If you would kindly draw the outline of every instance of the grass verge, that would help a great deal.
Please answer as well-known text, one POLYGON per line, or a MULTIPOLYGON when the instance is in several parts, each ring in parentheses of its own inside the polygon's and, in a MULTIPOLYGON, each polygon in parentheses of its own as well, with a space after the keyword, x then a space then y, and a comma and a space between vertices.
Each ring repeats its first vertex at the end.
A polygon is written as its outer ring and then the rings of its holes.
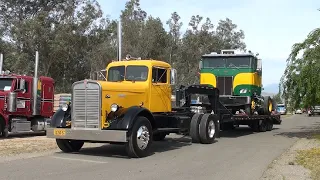
MULTIPOLYGON (((319 148, 314 148, 306 150, 302 150, 298 151, 298 155, 296 159, 296 162, 306 168, 310 170, 311 170, 311 175, 314 180, 320 180, 320 148, 318 147, 319 148)), ((313 137, 316 139, 320 142, 320 134, 318 134, 313 137)))

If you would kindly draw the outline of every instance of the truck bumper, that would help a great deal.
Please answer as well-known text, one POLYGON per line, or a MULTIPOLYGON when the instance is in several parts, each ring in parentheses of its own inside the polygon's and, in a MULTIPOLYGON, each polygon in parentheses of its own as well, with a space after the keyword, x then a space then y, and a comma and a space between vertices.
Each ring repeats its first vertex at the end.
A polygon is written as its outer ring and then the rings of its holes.
POLYGON ((228 106, 236 106, 248 104, 251 104, 251 97, 247 96, 235 96, 221 95, 219 98, 220 101, 223 105, 228 106))
POLYGON ((127 142, 127 131, 123 130, 94 130, 80 129, 60 128, 47 128, 46 135, 49 138, 63 139, 78 140, 92 141, 111 142, 127 142))

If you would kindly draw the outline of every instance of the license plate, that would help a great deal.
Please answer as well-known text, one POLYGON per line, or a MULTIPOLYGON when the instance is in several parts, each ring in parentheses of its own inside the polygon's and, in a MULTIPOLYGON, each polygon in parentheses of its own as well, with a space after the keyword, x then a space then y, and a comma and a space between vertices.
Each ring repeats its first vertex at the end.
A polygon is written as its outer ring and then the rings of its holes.
POLYGON ((66 133, 65 129, 54 129, 54 135, 59 136, 65 136, 66 134, 66 133))

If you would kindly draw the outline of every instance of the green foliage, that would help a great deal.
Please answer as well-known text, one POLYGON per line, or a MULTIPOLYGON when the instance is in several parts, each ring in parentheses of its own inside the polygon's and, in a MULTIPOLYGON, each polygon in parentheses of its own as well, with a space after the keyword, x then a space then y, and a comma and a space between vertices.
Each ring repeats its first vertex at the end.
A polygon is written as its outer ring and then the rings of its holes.
POLYGON ((320 75, 319 71, 320 67, 320 27, 311 32, 305 40, 301 43, 297 43, 293 45, 292 51, 287 61, 287 67, 281 80, 281 83, 283 87, 283 98, 285 98, 292 107, 296 108, 303 104, 304 107, 308 107, 316 105, 320 103, 320 84, 318 83, 320 79, 320 75), (303 54, 301 58, 297 58, 299 54, 303 54))
MULTIPOLYGON (((99 4, 94 0, 70 0, 66 1, 58 0, 50 0, 46 1, 34 0, 16 1, 8 0, 0 2, 0 52, 4 54, 4 69, 8 69, 16 73, 32 74, 34 66, 35 51, 39 51, 40 61, 39 74, 52 77, 56 82, 56 92, 70 92, 71 84, 76 81, 88 78, 93 71, 104 69, 110 61, 117 58, 117 20, 113 20, 103 16, 99 4)), ((213 25, 210 19, 197 15, 192 16, 185 33, 181 32, 182 22, 177 12, 173 12, 170 19, 163 24, 158 17, 153 17, 141 8, 139 0, 129 0, 121 14, 122 28, 122 58, 127 54, 145 59, 156 59, 168 62, 179 71, 179 79, 178 84, 186 85, 198 82, 198 63, 202 54, 229 48, 235 48, 245 50, 246 46, 243 40, 245 36, 243 31, 237 29, 237 25, 227 18, 218 22, 217 26, 213 25), (169 31, 164 30, 165 25, 169 26, 169 31)))

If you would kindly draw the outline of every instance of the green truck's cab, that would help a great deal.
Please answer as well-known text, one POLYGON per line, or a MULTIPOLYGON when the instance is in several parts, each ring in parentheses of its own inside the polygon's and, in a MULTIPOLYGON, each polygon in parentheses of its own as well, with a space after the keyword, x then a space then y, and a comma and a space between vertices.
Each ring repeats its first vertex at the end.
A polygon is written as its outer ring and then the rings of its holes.
POLYGON ((230 107, 234 111, 239 111, 242 109, 249 114, 257 112, 257 113, 262 114, 270 113, 274 109, 272 101, 270 97, 261 97, 262 85, 262 62, 257 56, 251 53, 244 53, 236 54, 234 50, 222 50, 220 54, 214 53, 202 55, 202 58, 199 65, 200 71, 200 83, 219 88, 220 100, 225 107, 230 107))

